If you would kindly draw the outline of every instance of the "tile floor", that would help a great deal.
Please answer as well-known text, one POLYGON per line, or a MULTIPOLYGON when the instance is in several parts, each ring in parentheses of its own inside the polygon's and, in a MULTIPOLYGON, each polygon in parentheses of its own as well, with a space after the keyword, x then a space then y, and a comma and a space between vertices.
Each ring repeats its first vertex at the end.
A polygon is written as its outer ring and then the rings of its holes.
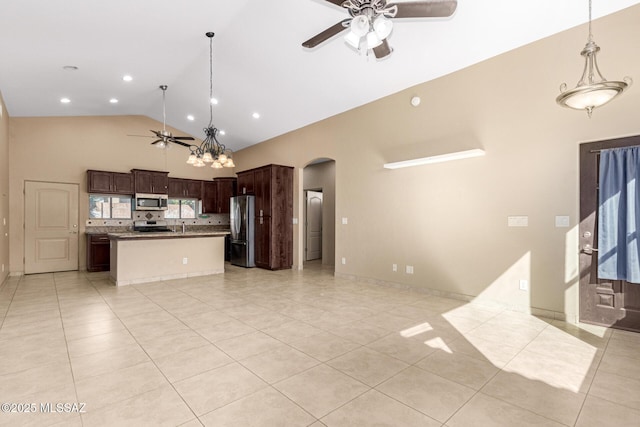
POLYGON ((0 400, 23 412, 0 412, 0 425, 119 426, 416 426, 640 426, 640 335, 585 326, 579 327, 508 311, 499 311, 463 302, 340 279, 318 265, 310 265, 303 272, 248 270, 227 265, 226 274, 116 288, 109 283, 105 275, 76 272, 35 275, 8 279, 0 288, 0 400))

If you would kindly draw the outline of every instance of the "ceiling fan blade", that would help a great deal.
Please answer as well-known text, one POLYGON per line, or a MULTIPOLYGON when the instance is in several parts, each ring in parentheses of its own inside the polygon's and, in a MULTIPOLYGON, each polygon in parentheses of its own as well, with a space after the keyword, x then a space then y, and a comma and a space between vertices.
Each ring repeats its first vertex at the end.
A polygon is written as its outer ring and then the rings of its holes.
POLYGON ((194 140, 194 138, 189 136, 174 136, 170 138, 174 140, 194 140))
POLYGON ((430 1, 420 1, 404 3, 391 3, 387 4, 387 9, 397 5, 398 10, 394 18, 411 18, 434 17, 447 17, 452 15, 455 11, 457 7, 457 0, 434 0, 430 1))
POLYGON ((325 0, 327 1, 334 4, 338 6, 342 6, 342 4, 343 4, 345 0, 325 0))
POLYGON ((386 39, 385 39, 380 45, 372 49, 377 59, 381 59, 391 54, 392 50, 388 43, 386 39))
POLYGON ((175 144, 181 145, 185 147, 191 147, 191 144, 185 143, 181 141, 173 139, 170 141, 175 144))
POLYGON ((157 140, 151 143, 151 145, 158 144, 156 143, 163 142, 163 141, 162 139, 158 139, 160 140, 157 140))
POLYGON ((344 24, 350 21, 350 19, 346 19, 332 26, 308 40, 301 44, 306 48, 311 48, 315 47, 320 44, 332 37, 338 34, 347 28, 344 24))

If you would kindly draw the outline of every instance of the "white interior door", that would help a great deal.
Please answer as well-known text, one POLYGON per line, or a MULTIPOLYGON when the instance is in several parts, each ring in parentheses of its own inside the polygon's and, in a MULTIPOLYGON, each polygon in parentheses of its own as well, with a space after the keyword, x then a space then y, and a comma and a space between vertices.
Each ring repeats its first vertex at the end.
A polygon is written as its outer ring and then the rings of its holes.
POLYGON ((306 260, 308 261, 322 258, 322 212, 323 196, 322 192, 312 191, 307 191, 306 206, 306 260))
POLYGON ((25 181, 25 274, 77 270, 78 266, 78 185, 40 182, 25 181))

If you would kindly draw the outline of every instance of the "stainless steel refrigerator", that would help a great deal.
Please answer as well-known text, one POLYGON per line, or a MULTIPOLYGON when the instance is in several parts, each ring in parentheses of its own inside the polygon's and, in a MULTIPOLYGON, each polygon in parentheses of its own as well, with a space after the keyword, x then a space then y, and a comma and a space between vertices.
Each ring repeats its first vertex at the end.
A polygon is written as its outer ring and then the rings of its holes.
POLYGON ((255 234, 254 229, 255 225, 254 221, 255 215, 255 196, 249 195, 231 197, 230 214, 230 221, 231 237, 230 235, 231 255, 230 260, 233 265, 245 267, 255 267, 254 256, 255 251, 254 246, 254 238, 255 234))

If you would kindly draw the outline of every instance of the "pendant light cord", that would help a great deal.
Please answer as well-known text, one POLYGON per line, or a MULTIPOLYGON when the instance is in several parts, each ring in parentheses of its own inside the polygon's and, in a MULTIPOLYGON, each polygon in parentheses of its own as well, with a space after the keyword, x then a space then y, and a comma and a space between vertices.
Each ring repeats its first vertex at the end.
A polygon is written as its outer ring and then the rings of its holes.
POLYGON ((593 34, 591 34, 591 0, 589 0, 589 41, 592 41, 593 39, 593 34))
MULTIPOLYGON (((210 33, 212 35, 208 38, 210 38, 210 95, 209 99, 210 111, 210 118, 209 127, 212 127, 213 123, 213 85, 212 81, 213 77, 212 68, 212 47, 213 33, 210 33)), ((207 34, 209 37, 209 32, 207 34)))

